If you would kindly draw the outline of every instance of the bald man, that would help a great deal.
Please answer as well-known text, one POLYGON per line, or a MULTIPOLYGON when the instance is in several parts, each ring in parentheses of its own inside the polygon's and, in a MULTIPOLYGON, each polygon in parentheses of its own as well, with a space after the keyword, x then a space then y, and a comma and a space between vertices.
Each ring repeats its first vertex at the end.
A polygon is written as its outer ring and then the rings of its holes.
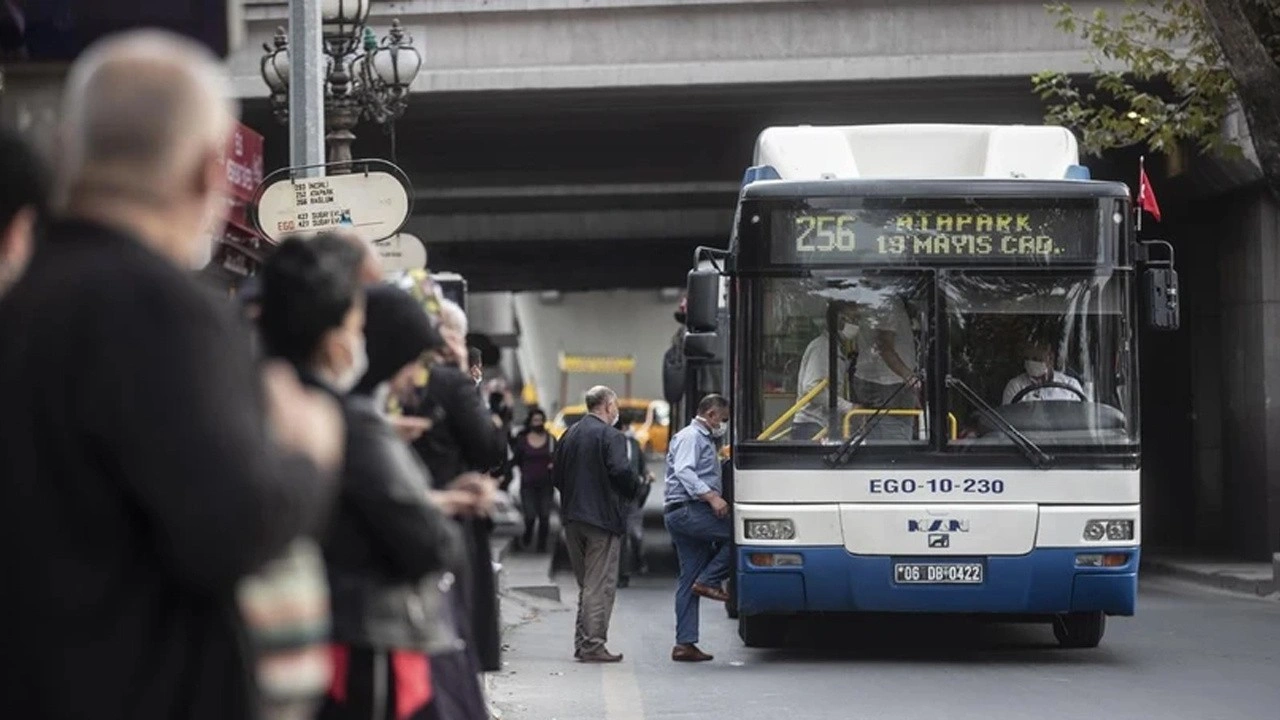
POLYGON ((121 35, 94 45, 73 65, 67 82, 55 183, 63 219, 53 223, 22 279, 0 305, 0 544, 9 549, 0 560, 0 616, 8 620, 3 640, 9 668, 0 675, 0 698, 23 717, 120 719, 176 718, 217 720, 256 717, 254 682, 235 598, 238 581, 280 553, 295 537, 318 528, 332 496, 343 431, 335 407, 302 390, 294 375, 269 367, 262 385, 230 306, 204 294, 188 269, 202 258, 225 209, 225 172, 217 162, 233 127, 230 87, 216 60, 202 49, 172 35, 149 32, 121 35))

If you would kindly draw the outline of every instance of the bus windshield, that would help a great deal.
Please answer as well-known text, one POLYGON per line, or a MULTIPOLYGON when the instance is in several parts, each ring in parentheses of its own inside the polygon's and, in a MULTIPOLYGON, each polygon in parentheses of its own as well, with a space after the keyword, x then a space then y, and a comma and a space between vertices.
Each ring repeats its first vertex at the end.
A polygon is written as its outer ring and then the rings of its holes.
POLYGON ((834 270, 814 271, 803 277, 764 277, 751 282, 760 297, 756 342, 761 351, 746 442, 815 444, 839 442, 855 434, 869 418, 873 421, 864 444, 922 448, 932 445, 934 418, 941 417, 944 448, 953 452, 1013 448, 1014 442, 990 415, 953 388, 934 398, 934 379, 950 377, 960 381, 1012 427, 1040 446, 1108 446, 1134 443, 1138 432, 1132 412, 1132 356, 1127 341, 1127 275, 1121 272, 920 269, 871 272, 834 270))
POLYGON ((928 437, 929 396, 926 385, 911 381, 927 364, 933 291, 932 272, 912 271, 859 274, 842 271, 816 272, 809 278, 763 278, 760 339, 762 361, 754 437, 767 442, 837 442, 851 435, 882 408, 865 442, 871 444, 910 445, 924 443, 928 437))
MULTIPOLYGON (((945 369, 948 374, 968 385, 1006 421, 1036 444, 1067 446, 1124 445, 1135 441, 1137 430, 1132 411, 1131 349, 1128 345, 1126 276, 1122 274, 1053 275, 1009 272, 957 271, 942 274, 939 282, 945 313, 945 369)), ((953 388, 946 401, 957 426, 956 436, 949 439, 949 447, 959 450, 1012 444, 1011 437, 997 429, 989 416, 953 388)))

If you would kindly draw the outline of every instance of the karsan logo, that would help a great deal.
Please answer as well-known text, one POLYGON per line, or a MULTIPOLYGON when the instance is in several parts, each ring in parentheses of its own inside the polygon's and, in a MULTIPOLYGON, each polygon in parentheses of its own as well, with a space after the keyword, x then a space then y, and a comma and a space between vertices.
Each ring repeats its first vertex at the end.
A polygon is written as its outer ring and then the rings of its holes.
POLYGON ((911 519, 907 521, 907 531, 913 533, 968 533, 970 529, 969 521, 956 519, 911 519))

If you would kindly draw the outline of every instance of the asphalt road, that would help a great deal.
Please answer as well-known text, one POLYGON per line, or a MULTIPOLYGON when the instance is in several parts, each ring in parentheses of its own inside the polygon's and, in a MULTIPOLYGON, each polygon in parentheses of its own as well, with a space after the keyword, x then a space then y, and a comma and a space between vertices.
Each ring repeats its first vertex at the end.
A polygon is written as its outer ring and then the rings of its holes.
POLYGON ((698 665, 672 663, 669 658, 674 632, 670 564, 657 557, 656 575, 634 580, 632 587, 620 591, 608 646, 627 657, 617 666, 586 666, 572 661, 573 588, 560 577, 565 605, 518 596, 504 604, 508 646, 506 670, 493 678, 492 698, 507 720, 883 720, 931 718, 974 719, 1273 720, 1280 717, 1280 601, 1225 594, 1158 577, 1144 580, 1137 617, 1112 619, 1101 647, 1094 650, 1058 650, 1047 625, 983 625, 951 620, 894 619, 847 623, 804 634, 784 650, 753 650, 743 647, 722 606, 703 601, 702 648, 717 655, 714 662, 698 665))

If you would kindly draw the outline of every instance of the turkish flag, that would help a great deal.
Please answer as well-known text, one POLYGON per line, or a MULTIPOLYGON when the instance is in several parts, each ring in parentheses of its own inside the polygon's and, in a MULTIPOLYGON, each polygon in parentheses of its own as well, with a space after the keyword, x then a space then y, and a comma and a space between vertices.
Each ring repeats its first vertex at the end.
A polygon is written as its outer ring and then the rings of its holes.
POLYGON ((1147 211, 1158 221, 1162 218, 1159 206, 1147 174, 1146 175, 1144 165, 1140 163, 1140 178, 1138 196, 1137 201, 1141 209, 1147 211))

